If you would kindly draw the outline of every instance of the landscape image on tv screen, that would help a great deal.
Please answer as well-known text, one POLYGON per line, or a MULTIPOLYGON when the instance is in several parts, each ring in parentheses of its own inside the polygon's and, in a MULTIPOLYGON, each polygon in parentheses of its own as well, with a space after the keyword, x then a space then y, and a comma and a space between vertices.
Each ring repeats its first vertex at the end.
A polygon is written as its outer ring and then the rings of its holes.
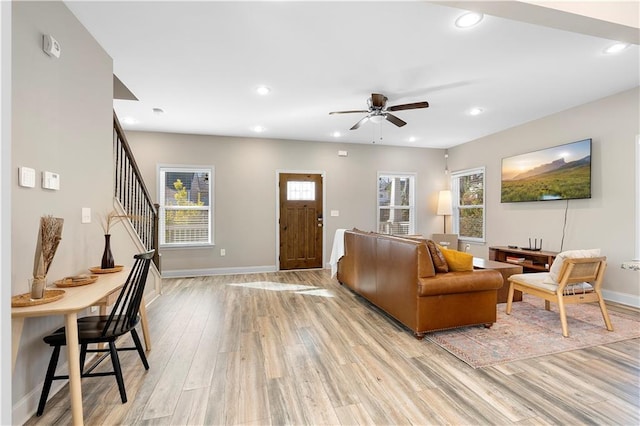
POLYGON ((580 141, 502 159, 501 192, 501 203, 514 202, 539 201, 591 198, 591 138, 580 141))

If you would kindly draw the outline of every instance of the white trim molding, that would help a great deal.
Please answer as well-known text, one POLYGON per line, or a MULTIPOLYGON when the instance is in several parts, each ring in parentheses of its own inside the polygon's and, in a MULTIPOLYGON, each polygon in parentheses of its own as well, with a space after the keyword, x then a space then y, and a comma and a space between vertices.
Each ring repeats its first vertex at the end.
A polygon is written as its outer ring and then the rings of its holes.
POLYGON ((615 302, 624 305, 629 306, 640 309, 640 296, 617 292, 603 289, 602 293, 605 300, 615 302))
POLYGON ((162 278, 176 278, 199 277, 203 276, 226 275, 248 274, 257 273, 276 272, 277 270, 276 265, 267 265, 263 266, 234 267, 226 268, 215 268, 201 269, 179 270, 162 270, 162 278))

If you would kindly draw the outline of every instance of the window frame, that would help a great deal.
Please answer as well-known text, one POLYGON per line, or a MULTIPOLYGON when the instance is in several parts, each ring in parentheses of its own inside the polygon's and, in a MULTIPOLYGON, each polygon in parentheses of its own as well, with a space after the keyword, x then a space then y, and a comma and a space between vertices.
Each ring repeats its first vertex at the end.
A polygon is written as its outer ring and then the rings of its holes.
POLYGON ((215 202, 214 198, 215 176, 215 166, 189 165, 159 164, 157 168, 158 196, 158 218, 158 243, 160 248, 165 249, 196 248, 211 247, 215 246, 214 231, 214 206, 215 202), (208 210, 208 242, 165 243, 165 213, 166 209, 165 200, 165 185, 167 172, 192 173, 209 173, 209 203, 208 207, 199 207, 195 206, 187 208, 183 207, 175 209, 172 205, 169 210, 183 210, 187 209, 200 210, 208 210))
POLYGON ((458 234, 459 240, 471 242, 482 243, 486 243, 486 168, 484 166, 457 171, 451 173, 452 212, 452 223, 453 233, 458 234), (483 196, 481 205, 465 206, 460 206, 460 178, 480 173, 482 176, 482 190, 483 196), (460 235, 460 209, 470 209, 473 208, 482 208, 482 238, 467 236, 460 235))
POLYGON ((409 228, 407 234, 390 234, 393 235, 415 235, 417 227, 416 212, 415 206, 416 192, 417 173, 405 172, 389 172, 377 171, 376 188, 377 199, 376 202, 376 228, 379 232, 381 228, 380 215, 382 209, 390 209, 409 210, 409 228), (410 187, 409 192, 409 205, 405 207, 404 206, 396 207, 391 205, 387 206, 380 206, 379 187, 381 177, 400 178, 408 178, 410 187))

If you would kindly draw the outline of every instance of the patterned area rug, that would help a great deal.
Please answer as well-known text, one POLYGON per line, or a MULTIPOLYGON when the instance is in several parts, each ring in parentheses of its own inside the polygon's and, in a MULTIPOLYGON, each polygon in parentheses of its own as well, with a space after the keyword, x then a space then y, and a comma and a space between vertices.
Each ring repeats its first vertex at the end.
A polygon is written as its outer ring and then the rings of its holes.
POLYGON ((497 304, 497 322, 489 329, 479 326, 462 328, 427 334, 427 338, 448 351, 474 368, 486 367, 503 363, 600 345, 640 337, 640 322, 630 316, 608 310, 614 328, 613 332, 607 331, 598 306, 589 304, 567 306, 567 317, 569 332, 569 338, 562 337, 560 320, 556 305, 551 303, 551 311, 544 310, 544 300, 525 294, 522 302, 514 302, 511 315, 505 315, 506 304, 497 304))

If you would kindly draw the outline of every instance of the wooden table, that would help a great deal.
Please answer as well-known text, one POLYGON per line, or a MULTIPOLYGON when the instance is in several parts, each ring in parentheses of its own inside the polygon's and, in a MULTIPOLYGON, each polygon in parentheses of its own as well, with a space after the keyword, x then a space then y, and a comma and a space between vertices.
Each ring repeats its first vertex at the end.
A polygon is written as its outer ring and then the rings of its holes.
MULTIPOLYGON (((506 263, 474 257, 473 260, 473 265, 475 269, 491 269, 499 271, 503 277, 503 286, 498 290, 497 303, 506 303, 508 295, 509 285, 508 279, 511 275, 523 273, 523 267, 517 264, 506 263)), ((513 301, 522 301, 522 291, 515 291, 513 301)))
MULTIPOLYGON (((81 384, 81 376, 79 362, 79 345, 77 327, 78 313, 91 306, 101 306, 101 312, 106 311, 106 305, 112 303, 117 292, 123 285, 129 273, 130 268, 125 268, 122 272, 107 274, 101 274, 99 279, 95 283, 83 286, 64 288, 65 293, 62 298, 53 302, 26 307, 12 307, 12 372, 15 367, 20 342, 25 318, 55 315, 64 315, 65 319, 69 376, 69 382, 73 423, 77 425, 83 425, 83 414, 81 384)), ((140 314, 147 351, 150 349, 146 313, 143 300, 141 304, 140 314)))

